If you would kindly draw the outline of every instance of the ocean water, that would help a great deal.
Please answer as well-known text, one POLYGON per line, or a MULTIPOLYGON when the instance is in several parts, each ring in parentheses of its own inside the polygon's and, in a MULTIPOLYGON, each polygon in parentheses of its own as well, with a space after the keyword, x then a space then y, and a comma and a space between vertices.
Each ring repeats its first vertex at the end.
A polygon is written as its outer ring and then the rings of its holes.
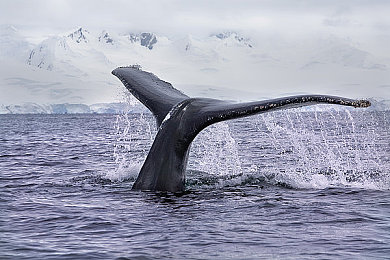
POLYGON ((155 123, 149 114, 117 115, 0 115, 0 259, 390 259, 390 112, 368 112, 363 110, 311 112, 296 109, 264 114, 217 124, 206 129, 198 136, 192 145, 187 173, 186 192, 178 194, 130 191, 155 134, 155 123))

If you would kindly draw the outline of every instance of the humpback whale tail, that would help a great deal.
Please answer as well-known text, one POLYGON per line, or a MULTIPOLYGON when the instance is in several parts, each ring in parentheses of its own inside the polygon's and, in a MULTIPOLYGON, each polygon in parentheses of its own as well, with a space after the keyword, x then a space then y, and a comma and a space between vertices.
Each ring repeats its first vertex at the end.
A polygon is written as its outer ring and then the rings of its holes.
POLYGON ((221 100, 204 98, 191 98, 174 88, 171 84, 160 79, 152 74, 133 67, 119 67, 111 73, 119 78, 129 91, 152 112, 157 121, 158 131, 148 155, 133 186, 137 190, 154 190, 175 192, 184 190, 185 174, 190 144, 201 130, 214 123, 264 112, 323 103, 343 105, 357 107, 370 107, 370 102, 366 100, 355 100, 341 97, 322 95, 300 95, 267 100, 243 103, 235 103, 221 100))

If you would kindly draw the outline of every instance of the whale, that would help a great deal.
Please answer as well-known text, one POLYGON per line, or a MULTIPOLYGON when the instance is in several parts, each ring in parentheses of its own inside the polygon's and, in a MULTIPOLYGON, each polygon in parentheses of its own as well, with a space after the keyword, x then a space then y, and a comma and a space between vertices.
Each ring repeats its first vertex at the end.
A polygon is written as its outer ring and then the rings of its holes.
POLYGON ((237 103, 230 101, 207 98, 191 98, 175 88, 169 83, 160 79, 152 73, 143 70, 138 66, 129 66, 127 67, 119 67, 113 70, 112 74, 120 80, 130 93, 151 111, 157 122, 158 130, 152 145, 137 178, 132 187, 133 190, 150 191, 181 192, 185 191, 185 174, 191 143, 198 134, 208 126, 218 122, 244 117, 261 113, 324 103, 356 107, 369 107, 371 103, 367 100, 358 100, 341 97, 324 95, 302 95, 290 96, 273 99, 242 103, 237 103))

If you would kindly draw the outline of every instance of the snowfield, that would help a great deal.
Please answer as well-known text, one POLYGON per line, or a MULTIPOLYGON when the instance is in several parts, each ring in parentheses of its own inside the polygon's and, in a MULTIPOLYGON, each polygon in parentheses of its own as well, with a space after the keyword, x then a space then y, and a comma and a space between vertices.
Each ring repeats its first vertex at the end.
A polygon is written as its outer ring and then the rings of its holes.
POLYGON ((379 55, 373 47, 331 35, 325 37, 313 35, 298 39, 269 34, 244 35, 234 32, 219 32, 203 37, 197 37, 189 35, 175 36, 158 35, 151 32, 134 32, 122 33, 105 31, 93 32, 81 27, 63 34, 51 36, 36 44, 30 39, 25 37, 14 26, 2 25, 0 29, 0 113, 101 113, 122 111, 121 102, 126 91, 118 80, 110 74, 115 67, 140 64, 144 70, 152 72, 188 95, 244 101, 272 98, 277 96, 314 93, 347 96, 353 98, 374 98, 378 108, 388 107, 390 96, 390 58, 379 55))

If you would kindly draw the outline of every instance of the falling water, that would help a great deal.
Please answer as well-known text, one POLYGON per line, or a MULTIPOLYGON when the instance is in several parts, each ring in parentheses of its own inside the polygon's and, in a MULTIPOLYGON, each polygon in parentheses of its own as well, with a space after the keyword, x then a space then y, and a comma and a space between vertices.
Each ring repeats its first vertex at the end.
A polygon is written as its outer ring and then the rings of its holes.
POLYGON ((195 139, 191 147, 191 151, 190 155, 189 168, 193 168, 203 172, 214 175, 227 175, 234 176, 242 173, 241 164, 237 145, 229 130, 229 125, 223 122, 222 123, 218 123, 211 126, 202 131, 195 139))
MULTIPOLYGON (((215 124, 202 131, 195 139, 191 146, 187 176, 191 183, 222 186, 250 184, 261 182, 297 188, 322 188, 343 186, 362 187, 376 189, 389 189, 390 185, 389 171, 389 145, 388 120, 385 113, 343 110, 328 108, 323 111, 307 111, 296 109, 267 113, 251 117, 215 124), (197 180, 191 182, 191 178, 197 180)), ((156 132, 156 126, 153 117, 149 114, 138 113, 134 114, 128 113, 136 101, 131 95, 127 95, 128 111, 117 116, 115 124, 116 137, 113 154, 117 166, 115 170, 107 173, 105 177, 112 181, 135 180, 151 146, 156 132)))
POLYGON ((156 134, 154 121, 149 118, 152 117, 148 114, 140 113, 131 114, 130 111, 138 102, 132 95, 126 93, 125 98, 125 103, 127 106, 124 112, 116 116, 116 120, 114 125, 115 129, 115 136, 116 136, 114 144, 113 155, 117 166, 114 171, 108 172, 105 177, 113 181, 121 181, 129 179, 135 179, 137 176, 144 160, 156 134))
POLYGON ((384 128, 386 124, 385 114, 379 112, 353 113, 348 110, 328 110, 324 112, 303 112, 299 109, 263 114, 256 118, 257 129, 267 137, 263 139, 264 145, 272 146, 272 151, 266 151, 264 160, 269 162, 278 161, 270 167, 263 168, 258 167, 260 172, 268 179, 274 183, 278 183, 298 188, 322 188, 336 186, 347 186, 364 187, 378 189, 388 189, 390 182, 388 175, 389 164, 388 151, 388 136, 384 136, 385 130, 381 132, 381 124, 384 128))

